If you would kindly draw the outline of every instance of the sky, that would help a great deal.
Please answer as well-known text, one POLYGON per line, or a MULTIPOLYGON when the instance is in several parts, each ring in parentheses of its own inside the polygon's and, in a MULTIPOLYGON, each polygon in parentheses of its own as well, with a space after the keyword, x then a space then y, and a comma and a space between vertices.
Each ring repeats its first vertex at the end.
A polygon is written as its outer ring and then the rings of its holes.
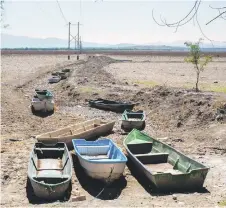
MULTIPOLYGON (((65 18, 63 17, 56 0, 43 1, 43 0, 24 1, 14 0, 5 0, 4 23, 9 25, 7 29, 2 29, 2 33, 11 34, 11 35, 44 38, 54 37, 64 39, 68 39, 68 28, 67 21, 75 24, 79 21, 81 24, 80 31, 83 41, 90 42, 114 44, 125 43, 143 44, 152 43, 170 43, 178 41, 190 40, 193 41, 198 40, 202 35, 196 23, 192 21, 184 26, 179 28, 175 33, 175 28, 163 27, 156 24, 152 17, 152 11, 154 8, 154 17, 160 22, 161 18, 166 19, 169 23, 177 21, 184 17, 192 7, 195 1, 187 1, 183 0, 179 1, 146 1, 138 1, 96 0, 76 0, 72 1, 64 0, 58 0, 65 18)), ((204 33, 211 39, 218 41, 226 41, 226 21, 221 18, 206 26, 205 24, 217 15, 218 11, 210 8, 209 5, 215 7, 226 6, 226 1, 204 1, 201 3, 198 17, 204 33)), ((71 30, 73 35, 77 35, 77 25, 72 25, 71 30)))

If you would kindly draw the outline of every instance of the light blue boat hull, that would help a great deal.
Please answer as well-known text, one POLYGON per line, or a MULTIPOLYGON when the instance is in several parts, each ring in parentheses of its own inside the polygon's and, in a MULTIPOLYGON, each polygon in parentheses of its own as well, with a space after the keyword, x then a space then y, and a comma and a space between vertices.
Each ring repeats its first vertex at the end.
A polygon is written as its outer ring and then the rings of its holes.
POLYGON ((78 139, 72 141, 74 146, 75 152, 81 165, 84 169, 87 174, 88 175, 93 178, 101 180, 105 182, 112 182, 122 176, 127 160, 126 156, 122 152, 110 139, 102 139, 95 141, 89 141, 78 139))

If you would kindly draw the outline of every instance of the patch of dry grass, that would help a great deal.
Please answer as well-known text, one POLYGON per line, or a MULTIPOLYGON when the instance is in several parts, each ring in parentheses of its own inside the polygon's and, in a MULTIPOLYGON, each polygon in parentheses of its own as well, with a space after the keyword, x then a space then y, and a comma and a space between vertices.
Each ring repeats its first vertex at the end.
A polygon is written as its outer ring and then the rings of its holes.
POLYGON ((141 85, 148 87, 153 87, 157 85, 158 85, 158 83, 154 81, 148 80, 138 80, 133 83, 141 85))
POLYGON ((226 207, 226 200, 223 200, 219 202, 218 201, 218 205, 224 207, 226 207))

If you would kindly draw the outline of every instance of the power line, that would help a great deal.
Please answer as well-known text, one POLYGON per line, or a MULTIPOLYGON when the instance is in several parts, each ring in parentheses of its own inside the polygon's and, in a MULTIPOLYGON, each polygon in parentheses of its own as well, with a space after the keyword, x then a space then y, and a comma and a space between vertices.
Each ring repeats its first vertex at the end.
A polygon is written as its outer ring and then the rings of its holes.
POLYGON ((60 4, 58 0, 56 0, 59 8, 62 16, 65 22, 68 23, 68 22, 61 8, 60 4))

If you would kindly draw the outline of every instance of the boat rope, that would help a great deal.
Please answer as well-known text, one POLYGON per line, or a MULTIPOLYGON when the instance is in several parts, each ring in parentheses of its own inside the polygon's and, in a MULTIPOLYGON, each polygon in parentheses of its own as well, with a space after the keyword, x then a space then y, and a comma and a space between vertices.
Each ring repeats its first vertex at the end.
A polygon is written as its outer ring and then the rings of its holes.
MULTIPOLYGON (((107 179, 106 180, 106 184, 103 188, 98 194, 99 195, 95 196, 93 200, 96 198, 98 198, 107 187, 110 183, 112 174, 114 169, 114 166, 113 168, 112 166, 111 171, 107 179)), ((92 200, 91 199, 91 201, 92 201, 92 200)))

